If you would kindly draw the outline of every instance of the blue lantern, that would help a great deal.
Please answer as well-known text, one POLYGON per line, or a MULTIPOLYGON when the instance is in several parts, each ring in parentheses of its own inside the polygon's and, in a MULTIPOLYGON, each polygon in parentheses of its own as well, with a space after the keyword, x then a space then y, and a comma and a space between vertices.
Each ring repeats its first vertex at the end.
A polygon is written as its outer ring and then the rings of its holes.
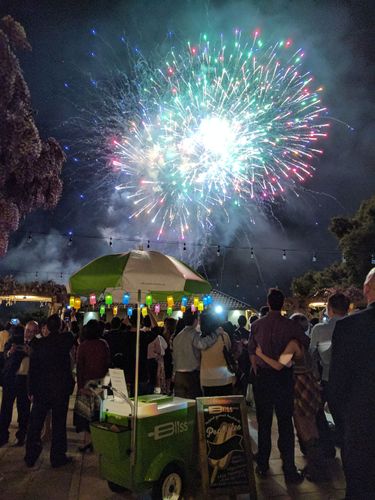
POLYGON ((125 305, 129 304, 130 300, 130 296, 127 292, 123 294, 122 303, 125 305))
POLYGON ((207 305, 211 305, 212 304, 212 300, 213 300, 211 295, 208 295, 206 296, 207 300, 207 305))
POLYGON ((186 307, 188 303, 188 297, 184 296, 181 299, 181 306, 182 306, 186 307))
POLYGON ((128 307, 127 309, 127 313, 128 317, 131 317, 133 313, 133 309, 132 307, 128 307))
POLYGON ((203 301, 203 305, 206 307, 208 304, 208 297, 205 295, 202 300, 203 301))

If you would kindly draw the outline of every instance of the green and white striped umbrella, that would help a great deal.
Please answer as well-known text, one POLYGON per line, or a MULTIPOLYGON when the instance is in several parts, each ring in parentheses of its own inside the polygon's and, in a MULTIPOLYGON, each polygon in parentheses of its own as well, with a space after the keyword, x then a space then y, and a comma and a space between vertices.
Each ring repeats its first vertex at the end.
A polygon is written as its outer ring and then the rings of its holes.
POLYGON ((211 284, 183 262, 173 257, 154 251, 134 250, 126 253, 105 255, 92 261, 70 277, 69 284, 70 293, 82 296, 87 296, 91 293, 99 294, 104 293, 112 293, 114 303, 121 303, 124 292, 130 293, 130 303, 137 303, 137 290, 141 290, 141 301, 144 302, 147 294, 151 293, 155 301, 165 301, 168 295, 172 295, 176 301, 184 295, 199 294, 205 294, 211 292, 211 284))

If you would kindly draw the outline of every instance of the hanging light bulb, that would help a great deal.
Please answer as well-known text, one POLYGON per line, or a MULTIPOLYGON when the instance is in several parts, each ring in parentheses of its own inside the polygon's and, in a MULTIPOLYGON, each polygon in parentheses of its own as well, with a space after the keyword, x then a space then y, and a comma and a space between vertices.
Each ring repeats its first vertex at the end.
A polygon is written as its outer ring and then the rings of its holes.
POLYGON ((129 304, 130 300, 130 294, 127 292, 126 292, 123 294, 122 303, 125 305, 129 304))
POLYGON ((100 316, 104 316, 105 314, 105 305, 101 304, 103 305, 100 305, 99 312, 100 316))
POLYGON ((172 307, 167 307, 167 315, 170 316, 172 315, 173 309, 172 307))
POLYGON ((173 307, 174 305, 174 301, 173 296, 167 296, 167 306, 169 307, 173 307))
POLYGON ((118 310, 118 306, 113 306, 113 316, 117 316, 118 310))
POLYGON ((74 296, 70 296, 69 301, 69 305, 70 307, 74 307, 75 299, 75 297, 74 296))
POLYGON ((96 296, 93 292, 91 295, 90 293, 89 300, 90 305, 95 305, 96 303, 96 296))
POLYGON ((132 307, 128 307, 127 310, 127 316, 130 317, 131 317, 133 313, 133 309, 132 307))
POLYGON ((112 294, 109 293, 105 295, 105 304, 108 306, 112 305, 113 301, 113 299, 112 294))
POLYGON ((287 260, 286 252, 285 248, 283 251, 282 258, 284 261, 287 260))
POLYGON ((156 304, 154 307, 154 310, 155 314, 159 314, 160 312, 160 304, 156 304))
POLYGON ((151 294, 147 294, 149 295, 146 295, 145 300, 146 305, 149 307, 152 305, 153 301, 152 295, 151 294))
POLYGON ((142 307, 141 311, 142 317, 146 317, 148 312, 147 309, 147 307, 142 307))
POLYGON ((79 310, 81 306, 81 301, 80 297, 76 297, 74 301, 74 308, 77 310, 79 310))
POLYGON ((184 296, 181 299, 181 306, 182 306, 186 307, 188 303, 188 297, 184 296))

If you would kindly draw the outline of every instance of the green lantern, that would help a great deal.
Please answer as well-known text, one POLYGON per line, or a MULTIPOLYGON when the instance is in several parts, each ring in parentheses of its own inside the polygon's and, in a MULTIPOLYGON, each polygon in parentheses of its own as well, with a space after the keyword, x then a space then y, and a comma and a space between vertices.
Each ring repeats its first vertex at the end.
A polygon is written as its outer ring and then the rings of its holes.
POLYGON ((172 315, 173 309, 172 307, 167 307, 167 315, 170 316, 172 315))
POLYGON ((105 314, 105 305, 101 304, 103 305, 100 305, 99 312, 100 316, 104 316, 105 314))
POLYGON ((148 307, 152 307, 151 306, 153 302, 153 299, 151 294, 147 294, 149 295, 146 295, 145 302, 148 307))
POLYGON ((108 306, 112 305, 113 301, 113 299, 112 294, 109 293, 105 295, 105 304, 108 306))

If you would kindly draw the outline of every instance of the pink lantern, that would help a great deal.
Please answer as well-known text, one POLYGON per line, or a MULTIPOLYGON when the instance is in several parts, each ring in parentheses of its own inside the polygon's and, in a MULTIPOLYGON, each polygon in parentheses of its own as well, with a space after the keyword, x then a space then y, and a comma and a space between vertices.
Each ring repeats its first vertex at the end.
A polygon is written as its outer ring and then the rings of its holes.
POLYGON ((89 299, 90 306, 91 305, 95 305, 97 301, 96 300, 96 295, 94 294, 90 294, 89 299))
POLYGON ((191 312, 194 313, 196 312, 196 308, 194 304, 192 304, 191 307, 191 312))
POLYGON ((160 312, 160 304, 156 304, 154 308, 154 310, 155 314, 159 314, 160 312))

